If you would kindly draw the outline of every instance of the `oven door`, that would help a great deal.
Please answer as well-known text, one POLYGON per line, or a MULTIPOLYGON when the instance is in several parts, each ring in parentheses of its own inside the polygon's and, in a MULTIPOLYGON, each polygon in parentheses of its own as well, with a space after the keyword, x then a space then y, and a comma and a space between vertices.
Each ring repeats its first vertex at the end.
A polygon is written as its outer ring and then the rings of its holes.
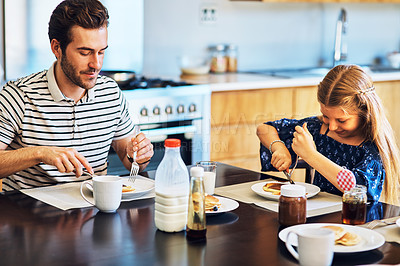
MULTIPOLYGON (((147 171, 156 169, 163 158, 165 150, 164 145, 164 141, 168 138, 176 138, 181 140, 181 146, 180 153, 185 165, 190 165, 205 158, 203 152, 203 140, 201 130, 201 119, 196 119, 194 120, 188 120, 168 122, 163 123, 147 124, 140 125, 142 131, 150 140, 153 145, 154 154, 146 170, 147 171)), ((109 156, 108 173, 121 175, 130 173, 125 168, 114 151, 110 150, 109 156)))

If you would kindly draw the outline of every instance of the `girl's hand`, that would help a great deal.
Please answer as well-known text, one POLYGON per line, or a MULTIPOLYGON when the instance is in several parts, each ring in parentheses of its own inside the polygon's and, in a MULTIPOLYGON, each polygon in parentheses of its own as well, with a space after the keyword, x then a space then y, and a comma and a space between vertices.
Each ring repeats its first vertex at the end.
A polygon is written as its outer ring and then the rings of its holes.
POLYGON ((313 153, 312 152, 316 151, 316 147, 312 136, 308 130, 307 127, 307 123, 304 123, 302 127, 298 126, 295 127, 296 132, 294 132, 293 137, 294 135, 292 146, 293 151, 302 158, 307 161, 307 156, 311 155, 313 153))
POLYGON ((289 151, 283 143, 274 143, 275 147, 274 146, 274 151, 271 157, 271 162, 272 166, 276 168, 279 171, 283 171, 288 169, 292 162, 291 157, 289 151))

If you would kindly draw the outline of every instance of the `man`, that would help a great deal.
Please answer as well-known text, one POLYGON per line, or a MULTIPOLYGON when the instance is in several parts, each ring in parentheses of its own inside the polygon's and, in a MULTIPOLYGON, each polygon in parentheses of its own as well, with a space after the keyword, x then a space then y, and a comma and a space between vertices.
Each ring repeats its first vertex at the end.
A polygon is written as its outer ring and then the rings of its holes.
POLYGON ((108 34, 107 29, 109 16, 106 8, 97 0, 65 0, 56 7, 50 19, 48 32, 52 51, 57 59, 50 69, 7 83, 0 92, 0 176, 3 180, 3 191, 37 187, 86 179, 87 176, 81 177, 84 168, 93 173, 106 175, 108 150, 112 146, 127 169, 131 167, 133 152, 137 151, 136 160, 142 170, 146 167, 153 154, 153 147, 149 140, 141 133, 136 136, 132 135, 134 126, 129 116, 127 103, 116 82, 110 78, 98 75, 108 46, 107 42, 108 34))

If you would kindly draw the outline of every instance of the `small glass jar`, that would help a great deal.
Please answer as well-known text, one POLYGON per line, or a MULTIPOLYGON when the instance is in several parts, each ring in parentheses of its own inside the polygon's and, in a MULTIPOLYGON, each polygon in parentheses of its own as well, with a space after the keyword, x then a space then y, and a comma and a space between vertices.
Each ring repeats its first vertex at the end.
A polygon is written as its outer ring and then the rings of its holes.
POLYGON ((227 46, 226 54, 227 62, 227 72, 237 72, 237 46, 233 44, 231 44, 227 46))
POLYGON ((294 185, 291 184, 287 185, 281 185, 281 195, 279 199, 279 213, 278 215, 279 219, 279 223, 284 226, 290 226, 298 224, 302 224, 306 222, 306 201, 307 203, 306 195, 306 191, 304 186, 298 185, 294 185))
POLYGON ((352 189, 344 192, 342 200, 342 224, 358 225, 366 223, 367 199, 367 190, 365 186, 361 185, 357 185, 352 189))
POLYGON ((225 50, 225 45, 221 44, 217 44, 213 53, 211 62, 210 71, 214 73, 225 73, 227 70, 227 60, 225 50))

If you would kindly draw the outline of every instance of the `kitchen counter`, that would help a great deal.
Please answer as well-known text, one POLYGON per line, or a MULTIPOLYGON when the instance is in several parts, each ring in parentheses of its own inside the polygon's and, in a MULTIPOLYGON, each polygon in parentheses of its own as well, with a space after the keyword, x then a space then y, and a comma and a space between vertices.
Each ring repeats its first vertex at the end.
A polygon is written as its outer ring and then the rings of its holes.
MULTIPOLYGON (((181 75, 180 79, 189 83, 196 84, 210 84, 212 91, 248 90, 252 89, 269 88, 292 87, 311 86, 319 84, 323 77, 309 77, 287 78, 260 74, 238 73, 228 73, 226 74, 191 75, 181 75)), ((400 70, 397 72, 390 72, 370 73, 370 75, 374 81, 383 81, 400 80, 400 70)))

